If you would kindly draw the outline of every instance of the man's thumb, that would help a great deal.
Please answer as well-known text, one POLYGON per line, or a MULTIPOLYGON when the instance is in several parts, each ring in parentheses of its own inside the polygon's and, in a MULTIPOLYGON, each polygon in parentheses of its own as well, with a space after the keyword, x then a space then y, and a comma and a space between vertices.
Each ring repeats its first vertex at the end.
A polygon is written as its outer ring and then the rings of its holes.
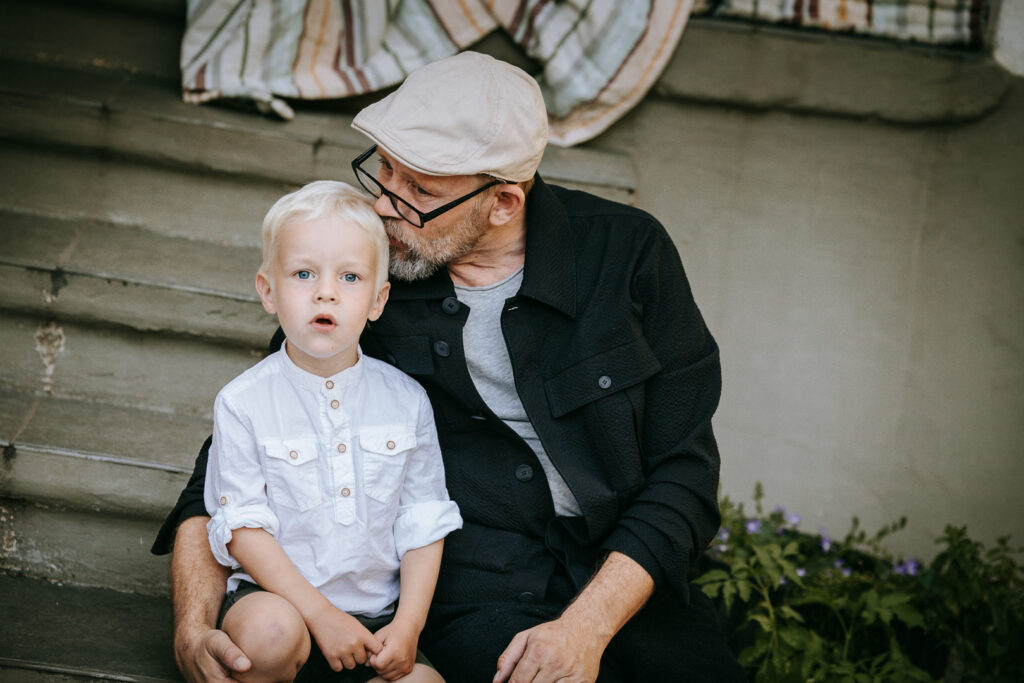
POLYGON ((211 654, 226 668, 239 673, 247 671, 251 666, 251 662, 245 655, 224 632, 219 632, 208 641, 208 648, 211 654))

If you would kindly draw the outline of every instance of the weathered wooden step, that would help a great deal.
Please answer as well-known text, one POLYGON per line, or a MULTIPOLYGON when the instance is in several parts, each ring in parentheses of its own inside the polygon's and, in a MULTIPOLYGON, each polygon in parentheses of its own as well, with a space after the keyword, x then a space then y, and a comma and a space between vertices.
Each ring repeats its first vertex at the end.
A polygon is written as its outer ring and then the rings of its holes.
POLYGON ((258 248, 234 247, 163 235, 141 228, 107 223, 89 219, 64 219, 0 210, 0 293, 0 307, 30 312, 40 316, 117 324, 141 330, 203 336, 258 347, 264 345, 277 325, 275 319, 263 311, 252 283, 261 258, 258 248))

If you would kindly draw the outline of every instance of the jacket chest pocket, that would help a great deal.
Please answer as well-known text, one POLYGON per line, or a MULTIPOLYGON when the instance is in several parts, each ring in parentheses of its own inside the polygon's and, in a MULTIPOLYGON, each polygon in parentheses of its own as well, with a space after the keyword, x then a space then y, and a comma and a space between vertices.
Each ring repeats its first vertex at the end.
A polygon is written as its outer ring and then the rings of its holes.
POLYGON ((552 417, 565 421, 566 428, 579 434, 581 441, 588 444, 587 450, 601 471, 609 488, 626 495, 643 481, 643 434, 645 381, 657 373, 661 366, 645 340, 638 338, 632 341, 593 355, 559 372, 545 381, 545 390, 552 417))
POLYGON ((369 497, 379 502, 386 503, 397 499, 400 494, 404 478, 405 465, 412 450, 417 444, 414 427, 407 425, 390 425, 362 430, 359 436, 363 459, 364 490, 369 497))
POLYGON ((296 439, 292 440, 274 440, 261 443, 265 458, 268 497, 276 504, 300 511, 306 511, 321 504, 322 495, 317 467, 318 449, 316 441, 307 439, 296 439))

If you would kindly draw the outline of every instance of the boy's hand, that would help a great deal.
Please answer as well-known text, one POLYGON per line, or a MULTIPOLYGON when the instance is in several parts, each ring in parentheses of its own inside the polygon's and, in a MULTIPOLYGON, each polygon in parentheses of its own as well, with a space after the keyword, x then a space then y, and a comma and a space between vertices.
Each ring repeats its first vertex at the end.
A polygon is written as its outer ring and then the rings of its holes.
POLYGON ((331 606, 325 610, 310 624, 310 629, 328 663, 333 670, 352 669, 358 664, 365 664, 370 656, 380 652, 382 648, 380 641, 351 615, 331 606))
POLYGON ((397 618, 389 624, 376 632, 376 637, 383 645, 383 649, 378 653, 371 656, 366 664, 371 667, 383 678, 388 681, 395 680, 410 673, 415 663, 417 642, 419 634, 415 626, 408 622, 397 618))

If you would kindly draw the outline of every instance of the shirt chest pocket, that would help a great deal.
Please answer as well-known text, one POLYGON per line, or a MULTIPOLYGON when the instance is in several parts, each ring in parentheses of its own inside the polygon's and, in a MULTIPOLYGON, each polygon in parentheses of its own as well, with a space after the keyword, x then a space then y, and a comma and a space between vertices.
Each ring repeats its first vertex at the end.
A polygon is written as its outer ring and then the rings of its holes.
POLYGON ((303 512, 321 504, 322 494, 317 466, 318 448, 315 440, 305 439, 264 440, 261 444, 265 459, 268 496, 274 504, 303 512))
POLYGON ((406 463, 410 454, 417 444, 415 431, 411 425, 386 425, 362 430, 359 436, 363 459, 364 490, 369 497, 379 502, 386 503, 397 499, 401 491, 406 463))

